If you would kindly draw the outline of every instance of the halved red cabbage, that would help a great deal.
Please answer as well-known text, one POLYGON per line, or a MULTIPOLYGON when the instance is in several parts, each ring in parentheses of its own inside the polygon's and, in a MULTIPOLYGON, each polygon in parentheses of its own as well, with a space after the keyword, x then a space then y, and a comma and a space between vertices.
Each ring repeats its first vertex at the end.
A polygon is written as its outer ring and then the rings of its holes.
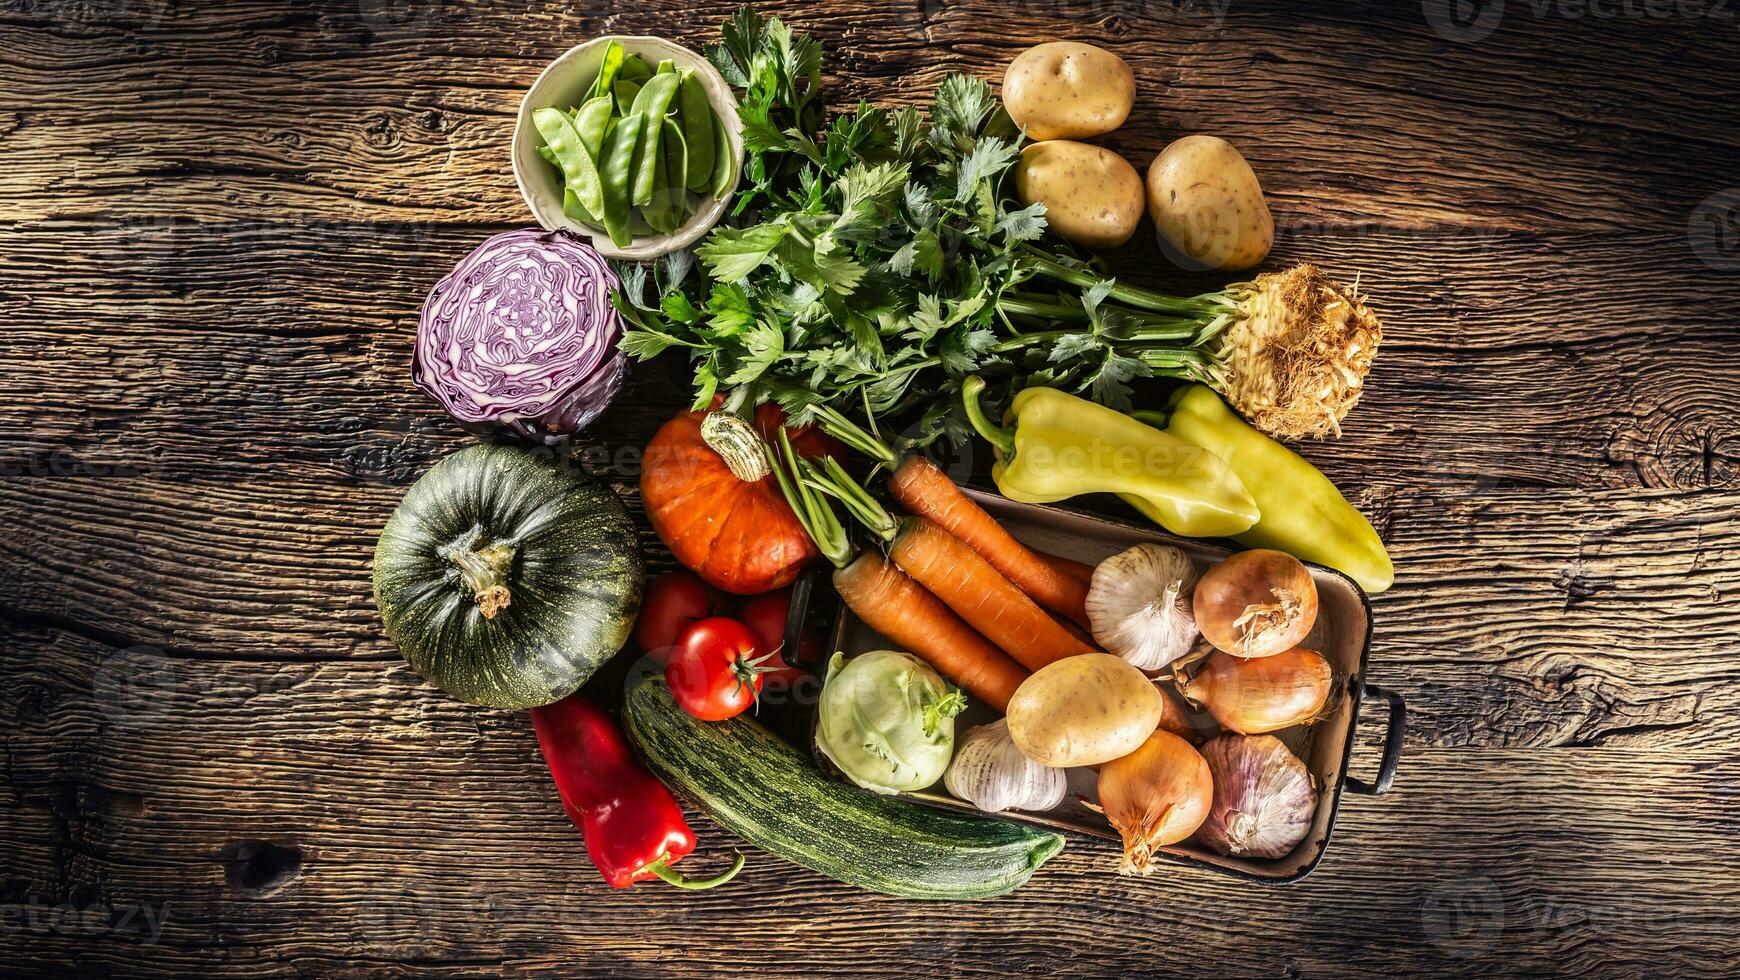
POLYGON ((618 346, 624 328, 610 298, 619 281, 602 257, 588 244, 563 232, 523 229, 493 236, 472 252, 432 289, 421 312, 413 362, 415 385, 467 427, 502 426, 526 438, 549 442, 582 429, 601 413, 623 385, 629 362, 618 346))

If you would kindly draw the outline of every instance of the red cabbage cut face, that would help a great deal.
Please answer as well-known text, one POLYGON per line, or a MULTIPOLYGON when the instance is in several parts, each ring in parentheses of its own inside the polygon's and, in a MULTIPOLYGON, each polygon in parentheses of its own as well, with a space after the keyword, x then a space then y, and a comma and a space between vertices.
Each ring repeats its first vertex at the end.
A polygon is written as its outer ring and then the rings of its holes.
POLYGON ((472 427, 501 426, 527 438, 548 442, 582 429, 600 414, 623 385, 629 363, 617 346, 624 329, 610 298, 619 281, 592 246, 564 233, 525 229, 492 236, 458 264, 429 294, 420 318, 413 365, 414 383, 457 420, 472 427))

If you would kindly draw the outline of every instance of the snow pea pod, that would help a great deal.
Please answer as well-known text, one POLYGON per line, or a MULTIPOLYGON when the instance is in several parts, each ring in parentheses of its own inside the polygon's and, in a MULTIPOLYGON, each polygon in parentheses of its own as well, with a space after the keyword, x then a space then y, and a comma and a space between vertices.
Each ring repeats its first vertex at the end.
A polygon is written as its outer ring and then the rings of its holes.
POLYGON ((648 223, 658 231, 668 233, 675 231, 687 217, 687 192, 684 186, 687 156, 682 129, 673 118, 668 117, 663 121, 661 179, 657 180, 652 204, 645 209, 648 223))
POLYGON ((573 190, 565 187, 564 192, 564 213, 569 217, 588 226, 599 227, 602 223, 580 203, 573 190))
POLYGON ((679 92, 679 111, 682 122, 684 142, 687 149, 686 173, 683 183, 687 189, 703 193, 708 189, 714 165, 714 144, 713 129, 717 124, 707 95, 699 80, 690 69, 683 69, 679 92))
POLYGON ((617 76, 622 79, 639 82, 643 82, 653 74, 652 69, 638 53, 628 53, 617 76))
POLYGON ((612 40, 607 44, 601 63, 600 69, 587 98, 594 98, 612 93, 614 85, 624 65, 625 53, 619 42, 612 40))
POLYGON ((551 152, 564 176, 567 189, 572 190, 579 204, 592 214, 598 214, 603 208, 603 195, 600 176, 593 159, 584 149, 578 132, 567 114, 558 109, 548 107, 535 110, 533 114, 534 124, 551 152))
POLYGON ((581 106, 575 117, 575 123, 582 144, 595 161, 599 158, 602 148, 605 131, 614 112, 614 99, 607 95, 591 99, 581 106))
POLYGON ((713 145, 715 157, 710 189, 714 196, 720 198, 724 197, 734 175, 735 161, 730 151, 730 147, 723 120, 716 120, 713 129, 713 145))
POLYGON ((636 150, 642 139, 644 116, 632 114, 616 121, 606 135, 600 168, 602 180, 603 202, 601 215, 606 230, 614 244, 621 248, 629 245, 633 237, 630 228, 631 195, 630 185, 636 160, 636 150))
POLYGON ((675 96, 680 77, 673 71, 655 74, 635 97, 632 111, 642 115, 644 132, 641 142, 641 151, 633 186, 633 202, 637 205, 645 205, 651 202, 653 187, 660 163, 661 136, 664 119, 675 96))
POLYGON ((634 106, 642 86, 634 81, 619 81, 612 87, 618 113, 624 116, 635 110, 634 106))

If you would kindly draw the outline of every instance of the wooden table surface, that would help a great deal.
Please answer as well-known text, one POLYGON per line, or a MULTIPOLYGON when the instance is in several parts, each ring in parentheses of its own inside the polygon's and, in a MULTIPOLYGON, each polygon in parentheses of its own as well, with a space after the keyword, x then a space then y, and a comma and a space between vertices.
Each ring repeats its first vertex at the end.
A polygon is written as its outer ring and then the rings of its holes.
MULTIPOLYGON (((234 975, 617 973, 670 976, 734 967, 761 973, 1303 975, 1438 973, 1717 974, 1740 956, 1740 440, 1734 392, 1740 385, 1740 8, 1713 0, 1316 4, 1143 0, 817 0, 763 5, 826 42, 830 101, 922 102, 948 71, 995 77, 1023 46, 1056 37, 1096 42, 1124 56, 1140 79, 1134 119, 1109 142, 1141 167, 1171 138, 1201 131, 1236 141, 1263 179, 1280 233, 1271 266, 1309 257, 1368 288, 1387 328, 1367 393, 1341 440, 1305 450, 1379 524, 1396 558, 1398 585, 1377 599, 1370 679, 1405 694, 1411 710, 1400 776, 1386 798, 1347 797, 1324 865, 1303 884, 1272 889, 1189 868, 1122 880, 1107 846, 1076 842, 1016 894, 980 904, 920 904, 865 894, 757 853, 735 886, 704 894, 604 888, 555 800, 524 714, 468 708, 421 684, 382 635, 368 589, 374 537, 407 485, 466 437, 411 387, 408 369, 417 311, 429 286, 486 235, 529 223, 507 163, 519 94, 553 55, 598 33, 660 33, 698 47, 731 8, 713 1, 578 2, 37 0, 0 8, 0 712, 0 973, 234 975)), ((609 476, 633 507, 632 453, 685 398, 682 364, 646 365, 584 441, 612 453, 609 476)), ((1136 280, 1180 289, 1210 283, 1169 273, 1151 247, 1132 246, 1116 264, 1136 280)), ((701 868, 729 857, 729 836, 699 817, 701 868)), ((1366 721, 1353 772, 1371 773, 1378 725, 1366 721)))

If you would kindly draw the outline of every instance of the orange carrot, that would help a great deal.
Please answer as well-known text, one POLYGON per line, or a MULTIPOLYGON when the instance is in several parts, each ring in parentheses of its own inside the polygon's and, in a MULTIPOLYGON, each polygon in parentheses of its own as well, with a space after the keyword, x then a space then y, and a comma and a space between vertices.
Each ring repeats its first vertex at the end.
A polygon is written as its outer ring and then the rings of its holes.
POLYGON ((915 455, 908 457, 891 478, 889 486, 895 498, 911 513, 924 517, 963 542, 1039 604, 1067 616, 1084 627, 1091 626, 1085 610, 1088 583, 1054 566, 1010 535, 993 518, 967 496, 943 472, 923 456, 915 455))
POLYGON ((873 551, 866 551, 845 567, 834 571, 833 582, 844 603, 864 622, 893 643, 922 658, 977 699, 1002 712, 1028 673, 974 630, 934 596, 873 551))
POLYGON ((970 547, 936 525, 921 518, 908 519, 889 550, 889 557, 904 571, 980 633, 1032 672, 1066 657, 1096 652, 1056 621, 970 547))
POLYGON ((1091 586, 1091 582, 1095 567, 1091 565, 1044 551, 1034 550, 1034 554, 1043 562, 1057 570, 1091 586))

